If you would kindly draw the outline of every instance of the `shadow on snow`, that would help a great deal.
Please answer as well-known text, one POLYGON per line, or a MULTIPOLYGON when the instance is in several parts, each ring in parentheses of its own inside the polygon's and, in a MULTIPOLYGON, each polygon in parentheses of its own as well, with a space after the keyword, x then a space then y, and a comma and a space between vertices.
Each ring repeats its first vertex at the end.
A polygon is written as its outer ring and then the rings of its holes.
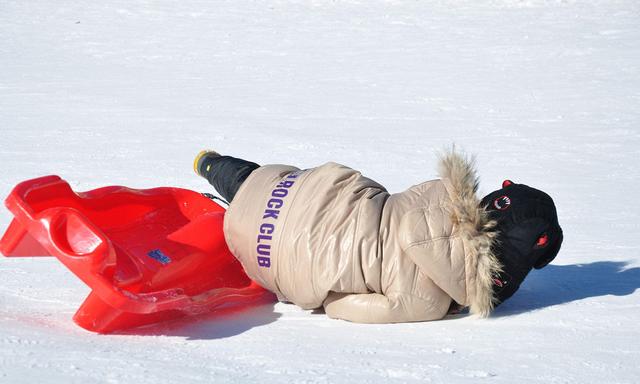
POLYGON ((275 302, 273 294, 265 294, 263 298, 249 306, 238 306, 220 309, 203 315, 182 318, 171 321, 113 333, 115 335, 129 335, 152 336, 162 335, 167 336, 180 336, 185 337, 189 340, 208 340, 225 338, 241 334, 253 328, 271 323, 277 320, 282 315, 274 311, 275 302))
POLYGON ((540 270, 533 270, 515 295, 495 310, 493 317, 506 316, 589 298, 608 295, 623 296, 634 293, 636 289, 640 288, 640 268, 628 268, 629 263, 613 261, 600 261, 587 264, 559 265, 550 265, 540 270))
MULTIPOLYGON (((640 268, 628 268, 629 262, 601 261, 585 264, 561 265, 550 265, 541 270, 533 270, 515 295, 495 310, 492 317, 503 317, 589 298, 609 295, 622 296, 634 293, 640 286, 640 268)), ((265 295, 264 299, 250 307, 231 307, 200 316, 182 319, 117 333, 123 335, 153 335, 182 336, 191 339, 221 339, 241 334, 253 328, 271 323, 277 320, 281 315, 274 311, 275 302, 272 295, 265 295)), ((447 316, 451 319, 467 317, 463 315, 447 316)), ((315 310, 314 314, 322 314, 323 310, 315 310)))

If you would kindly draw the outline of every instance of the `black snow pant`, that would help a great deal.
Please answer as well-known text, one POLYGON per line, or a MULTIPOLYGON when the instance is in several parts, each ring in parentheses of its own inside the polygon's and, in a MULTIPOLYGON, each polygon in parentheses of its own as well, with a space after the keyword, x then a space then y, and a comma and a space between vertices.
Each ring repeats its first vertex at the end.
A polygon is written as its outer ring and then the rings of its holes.
POLYGON ((260 167, 258 164, 234 157, 222 156, 208 157, 204 159, 202 168, 204 168, 202 174, 226 201, 230 203, 233 199, 238 190, 242 184, 254 170, 260 167))

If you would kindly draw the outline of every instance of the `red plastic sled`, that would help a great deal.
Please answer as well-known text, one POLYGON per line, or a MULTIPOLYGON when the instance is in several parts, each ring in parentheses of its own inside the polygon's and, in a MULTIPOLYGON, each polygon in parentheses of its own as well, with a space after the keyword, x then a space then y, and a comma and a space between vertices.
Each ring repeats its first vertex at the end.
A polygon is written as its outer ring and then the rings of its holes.
POLYGON ((247 277, 240 264, 229 251, 225 243, 222 229, 224 209, 213 201, 196 192, 177 188, 160 188, 140 190, 117 186, 106 187, 82 193, 75 193, 66 182, 57 176, 49 176, 18 183, 6 200, 6 205, 15 217, 0 242, 0 251, 6 256, 55 256, 93 290, 89 295, 74 316, 74 321, 87 330, 103 333, 154 323, 187 315, 201 314, 226 305, 247 305, 265 296, 265 290, 247 277))

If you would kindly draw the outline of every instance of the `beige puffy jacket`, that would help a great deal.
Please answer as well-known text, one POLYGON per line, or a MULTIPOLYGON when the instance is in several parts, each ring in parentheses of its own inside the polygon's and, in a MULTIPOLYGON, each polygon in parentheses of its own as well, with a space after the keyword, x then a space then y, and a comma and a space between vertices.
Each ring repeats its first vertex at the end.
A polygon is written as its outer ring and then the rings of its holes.
POLYGON ((241 262, 250 277, 277 295, 280 300, 292 302, 307 310, 324 306, 327 316, 358 322, 379 323, 434 320, 445 317, 452 303, 470 307, 470 312, 486 316, 493 308, 492 275, 501 268, 490 249, 496 235, 476 196, 478 182, 472 162, 458 154, 451 152, 440 159, 440 179, 421 183, 401 193, 389 194, 384 187, 350 168, 331 162, 313 169, 301 170, 287 165, 266 165, 255 170, 239 189, 225 216, 224 232, 231 251, 241 262))

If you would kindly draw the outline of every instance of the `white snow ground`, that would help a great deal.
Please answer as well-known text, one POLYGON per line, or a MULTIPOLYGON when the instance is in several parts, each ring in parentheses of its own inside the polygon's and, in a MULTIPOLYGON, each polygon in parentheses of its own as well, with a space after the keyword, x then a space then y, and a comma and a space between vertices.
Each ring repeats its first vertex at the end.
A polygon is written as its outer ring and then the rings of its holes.
MULTIPOLYGON (((77 191, 116 184, 138 187, 169 185, 207 191, 209 185, 192 174, 191 161, 199 149, 207 147, 262 163, 292 163, 306 168, 331 160, 354 166, 395 192, 436 176, 434 153, 454 143, 477 155, 483 193, 496 189, 504 177, 546 189, 555 198, 566 239, 558 259, 546 269, 533 272, 518 293, 487 320, 462 316, 434 322, 390 325, 363 325, 334 320, 284 304, 266 304, 247 313, 209 315, 201 319, 166 324, 137 334, 100 336, 79 329, 70 318, 89 290, 53 258, 0 259, 0 383, 351 382, 515 383, 638 383, 640 355, 640 209, 638 205, 640 137, 640 4, 636 1, 557 0, 309 2, 184 1, 0 1, 0 194, 3 198, 19 181, 47 174, 61 174, 77 191)), ((0 229, 5 229, 12 217, 4 208, 0 213, 0 229)))

